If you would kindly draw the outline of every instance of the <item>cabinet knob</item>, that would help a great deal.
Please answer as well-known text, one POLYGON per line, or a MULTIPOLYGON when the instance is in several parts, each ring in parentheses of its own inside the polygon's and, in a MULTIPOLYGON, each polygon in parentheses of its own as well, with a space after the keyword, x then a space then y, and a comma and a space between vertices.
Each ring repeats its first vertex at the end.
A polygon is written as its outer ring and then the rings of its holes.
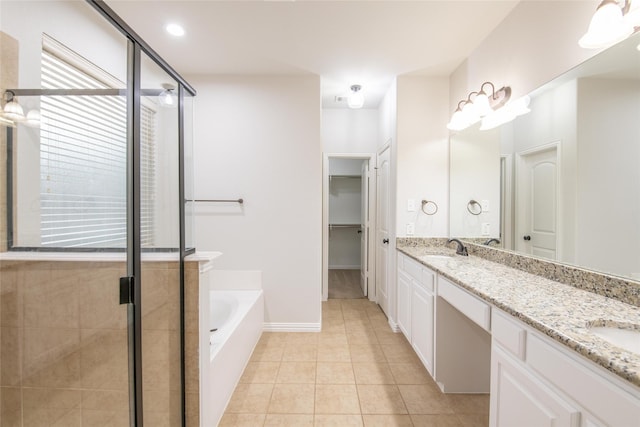
POLYGON ((389 243, 389 239, 388 238, 384 238, 382 242, 384 243, 382 244, 387 244, 389 243))
POLYGON ((531 240, 531 236, 530 235, 526 235, 522 238, 526 241, 530 241, 531 240))

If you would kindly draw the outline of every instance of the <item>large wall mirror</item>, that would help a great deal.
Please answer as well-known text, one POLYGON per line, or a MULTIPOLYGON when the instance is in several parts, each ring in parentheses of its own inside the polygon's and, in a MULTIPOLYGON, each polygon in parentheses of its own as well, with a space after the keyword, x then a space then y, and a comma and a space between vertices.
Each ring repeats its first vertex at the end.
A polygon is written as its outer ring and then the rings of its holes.
POLYGON ((604 51, 533 92, 530 106, 531 112, 493 130, 481 131, 477 125, 451 136, 450 236, 470 239, 481 243, 495 237, 505 249, 570 264, 640 281, 640 33, 604 51))

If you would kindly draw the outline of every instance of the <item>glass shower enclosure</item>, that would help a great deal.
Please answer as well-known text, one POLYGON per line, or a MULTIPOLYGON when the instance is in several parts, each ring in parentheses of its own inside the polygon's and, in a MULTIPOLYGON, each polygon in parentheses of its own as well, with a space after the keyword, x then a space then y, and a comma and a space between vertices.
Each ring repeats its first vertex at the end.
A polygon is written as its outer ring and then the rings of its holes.
POLYGON ((0 119, 0 425, 23 426, 143 425, 164 426, 185 426, 183 303, 184 291, 184 259, 192 246, 190 213, 185 210, 185 199, 190 193, 192 118, 194 89, 163 60, 101 1, 0 2, 0 92, 3 104, 0 119))

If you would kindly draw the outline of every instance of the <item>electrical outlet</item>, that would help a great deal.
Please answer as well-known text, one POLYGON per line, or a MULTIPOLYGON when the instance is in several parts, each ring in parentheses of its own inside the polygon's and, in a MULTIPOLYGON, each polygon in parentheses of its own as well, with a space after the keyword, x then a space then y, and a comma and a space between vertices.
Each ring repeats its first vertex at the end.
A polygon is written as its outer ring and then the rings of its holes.
POLYGON ((406 228, 406 233, 409 237, 410 236, 415 234, 415 223, 407 223, 406 228))
POLYGON ((415 199, 408 199, 407 202, 407 211, 410 212, 415 212, 416 210, 415 199))
POLYGON ((484 236, 489 236, 490 234, 490 223, 482 223, 481 226, 481 234, 484 236))
POLYGON ((482 212, 489 212, 490 210, 490 204, 489 200, 481 200, 481 204, 482 212))

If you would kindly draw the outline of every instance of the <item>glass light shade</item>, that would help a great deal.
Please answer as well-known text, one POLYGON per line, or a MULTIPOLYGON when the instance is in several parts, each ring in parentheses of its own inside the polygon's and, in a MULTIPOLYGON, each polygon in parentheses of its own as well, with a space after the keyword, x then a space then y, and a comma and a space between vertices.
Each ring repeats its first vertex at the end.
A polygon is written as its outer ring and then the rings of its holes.
POLYGON ((612 45, 626 38, 634 32, 633 26, 623 19, 622 9, 614 2, 604 4, 597 9, 592 18, 587 32, 579 41, 580 47, 587 48, 600 48, 612 45))
POLYGON ((158 101, 161 106, 171 108, 177 107, 177 100, 173 89, 164 89, 158 96, 158 101))
POLYGON ((349 95, 348 100, 348 107, 352 109, 358 109, 363 107, 364 103, 364 97, 362 93, 358 92, 353 92, 349 95))
POLYGON ((476 112, 481 118, 489 114, 493 111, 490 105, 488 97, 485 92, 481 92, 474 98, 473 102, 476 112))
POLYGON ((640 27, 640 1, 636 0, 631 2, 630 10, 624 15, 623 19, 629 26, 634 27, 640 27))
POLYGON ((35 109, 29 111, 26 116, 26 120, 25 120, 24 124, 30 127, 39 127, 41 122, 41 115, 39 110, 35 109))
POLYGON ((500 108, 482 119, 482 123, 479 130, 487 130, 492 129, 510 121, 515 119, 516 115, 510 109, 505 106, 500 108))
POLYGON ((530 112, 530 110, 528 107, 530 103, 530 97, 527 95, 513 101, 505 106, 507 108, 517 117, 526 114, 530 112))
POLYGON ((467 127, 465 123, 466 123, 464 119, 464 115, 460 109, 459 109, 454 112, 450 121, 447 125, 447 128, 454 131, 458 131, 462 130, 467 127))
POLYGON ((24 120, 24 112, 22 107, 17 101, 13 100, 6 103, 3 110, 4 112, 4 117, 15 121, 19 121, 24 120))

